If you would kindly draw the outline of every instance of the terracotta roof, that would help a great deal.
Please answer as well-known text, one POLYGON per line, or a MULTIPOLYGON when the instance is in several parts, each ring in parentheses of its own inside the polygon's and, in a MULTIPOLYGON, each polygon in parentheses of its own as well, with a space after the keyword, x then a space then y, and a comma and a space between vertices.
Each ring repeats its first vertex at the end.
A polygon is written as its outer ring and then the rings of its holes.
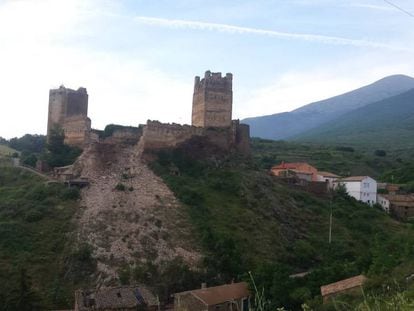
POLYGON ((122 287, 107 288, 103 288, 96 290, 87 290, 83 291, 79 290, 75 293, 75 298, 79 307, 79 310, 106 310, 124 308, 133 308, 145 304, 152 306, 157 304, 155 297, 149 291, 144 288, 121 286, 122 287))
POLYGON ((361 181, 369 177, 370 176, 349 176, 351 177, 341 178, 340 181, 361 181))
POLYGON ((363 275, 359 275, 354 277, 343 280, 333 283, 327 285, 321 286, 321 292, 322 296, 324 296, 341 292, 350 289, 357 287, 362 285, 367 278, 363 275))
POLYGON ((414 207, 414 195, 401 195, 395 194, 397 195, 389 194, 381 194, 380 196, 388 200, 391 204, 395 205, 400 206, 414 207))
POLYGON ((338 178, 341 177, 337 175, 329 172, 322 171, 318 171, 318 175, 320 175, 326 177, 331 177, 338 178))
POLYGON ((248 297, 250 296, 247 283, 245 282, 238 283, 227 284, 219 286, 204 288, 185 292, 174 294, 179 295, 190 293, 194 296, 202 301, 205 305, 210 306, 220 304, 226 302, 248 297))
POLYGON ((283 162, 280 164, 272 167, 272 169, 294 169, 298 167, 298 166, 305 165, 309 165, 308 163, 304 162, 297 162, 287 163, 283 162))

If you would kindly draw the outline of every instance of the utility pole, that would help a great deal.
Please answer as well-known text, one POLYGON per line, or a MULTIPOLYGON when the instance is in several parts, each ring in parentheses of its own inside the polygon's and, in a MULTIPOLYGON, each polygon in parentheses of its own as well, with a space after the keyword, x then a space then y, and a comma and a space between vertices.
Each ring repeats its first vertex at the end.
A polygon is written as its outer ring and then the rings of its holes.
POLYGON ((332 205, 333 198, 332 198, 333 196, 331 191, 330 200, 330 211, 329 228, 329 238, 328 243, 331 244, 332 238, 332 224, 333 208, 333 203, 332 205))

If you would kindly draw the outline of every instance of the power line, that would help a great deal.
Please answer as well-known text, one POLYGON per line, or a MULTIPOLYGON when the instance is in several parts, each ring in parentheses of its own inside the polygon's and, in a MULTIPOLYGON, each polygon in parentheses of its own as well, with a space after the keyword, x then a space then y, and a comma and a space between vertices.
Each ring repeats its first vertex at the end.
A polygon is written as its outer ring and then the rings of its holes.
POLYGON ((388 0, 383 0, 383 1, 397 9, 411 17, 414 18, 414 14, 413 14, 410 12, 399 6, 388 0))

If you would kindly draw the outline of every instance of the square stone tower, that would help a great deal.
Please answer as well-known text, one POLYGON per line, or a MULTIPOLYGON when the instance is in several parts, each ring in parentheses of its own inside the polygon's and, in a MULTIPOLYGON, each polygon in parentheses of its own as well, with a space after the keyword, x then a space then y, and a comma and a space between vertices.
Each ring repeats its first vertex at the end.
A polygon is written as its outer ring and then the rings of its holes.
POLYGON ((213 73, 209 71, 206 71, 204 78, 200 80, 200 77, 196 76, 195 80, 192 110, 192 125, 199 127, 230 127, 232 123, 232 101, 233 97, 232 90, 232 74, 228 72, 224 78, 221 73, 213 73))
POLYGON ((49 95, 49 103, 48 118, 47 135, 49 136, 52 128, 57 125, 63 129, 65 134, 65 144, 81 146, 88 141, 91 128, 91 120, 87 117, 88 109, 88 97, 87 90, 81 87, 77 90, 74 90, 60 86, 59 88, 50 90, 49 95))

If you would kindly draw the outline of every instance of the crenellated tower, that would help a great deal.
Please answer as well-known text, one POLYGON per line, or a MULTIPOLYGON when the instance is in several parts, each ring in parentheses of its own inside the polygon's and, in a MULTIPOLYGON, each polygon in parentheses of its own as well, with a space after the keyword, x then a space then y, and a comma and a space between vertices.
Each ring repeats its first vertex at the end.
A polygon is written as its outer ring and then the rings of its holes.
POLYGON ((88 117, 88 96, 86 88, 78 88, 78 90, 74 90, 61 86, 57 89, 51 89, 49 93, 49 103, 48 118, 47 133, 49 137, 51 131, 54 126, 59 126, 64 130, 65 136, 65 143, 72 145, 83 146, 88 140, 91 128, 91 121, 88 117))
POLYGON ((204 78, 200 80, 199 76, 195 77, 192 111, 192 125, 199 127, 230 127, 232 123, 232 101, 233 97, 232 86, 232 73, 227 73, 223 78, 221 72, 213 73, 206 70, 204 78))

